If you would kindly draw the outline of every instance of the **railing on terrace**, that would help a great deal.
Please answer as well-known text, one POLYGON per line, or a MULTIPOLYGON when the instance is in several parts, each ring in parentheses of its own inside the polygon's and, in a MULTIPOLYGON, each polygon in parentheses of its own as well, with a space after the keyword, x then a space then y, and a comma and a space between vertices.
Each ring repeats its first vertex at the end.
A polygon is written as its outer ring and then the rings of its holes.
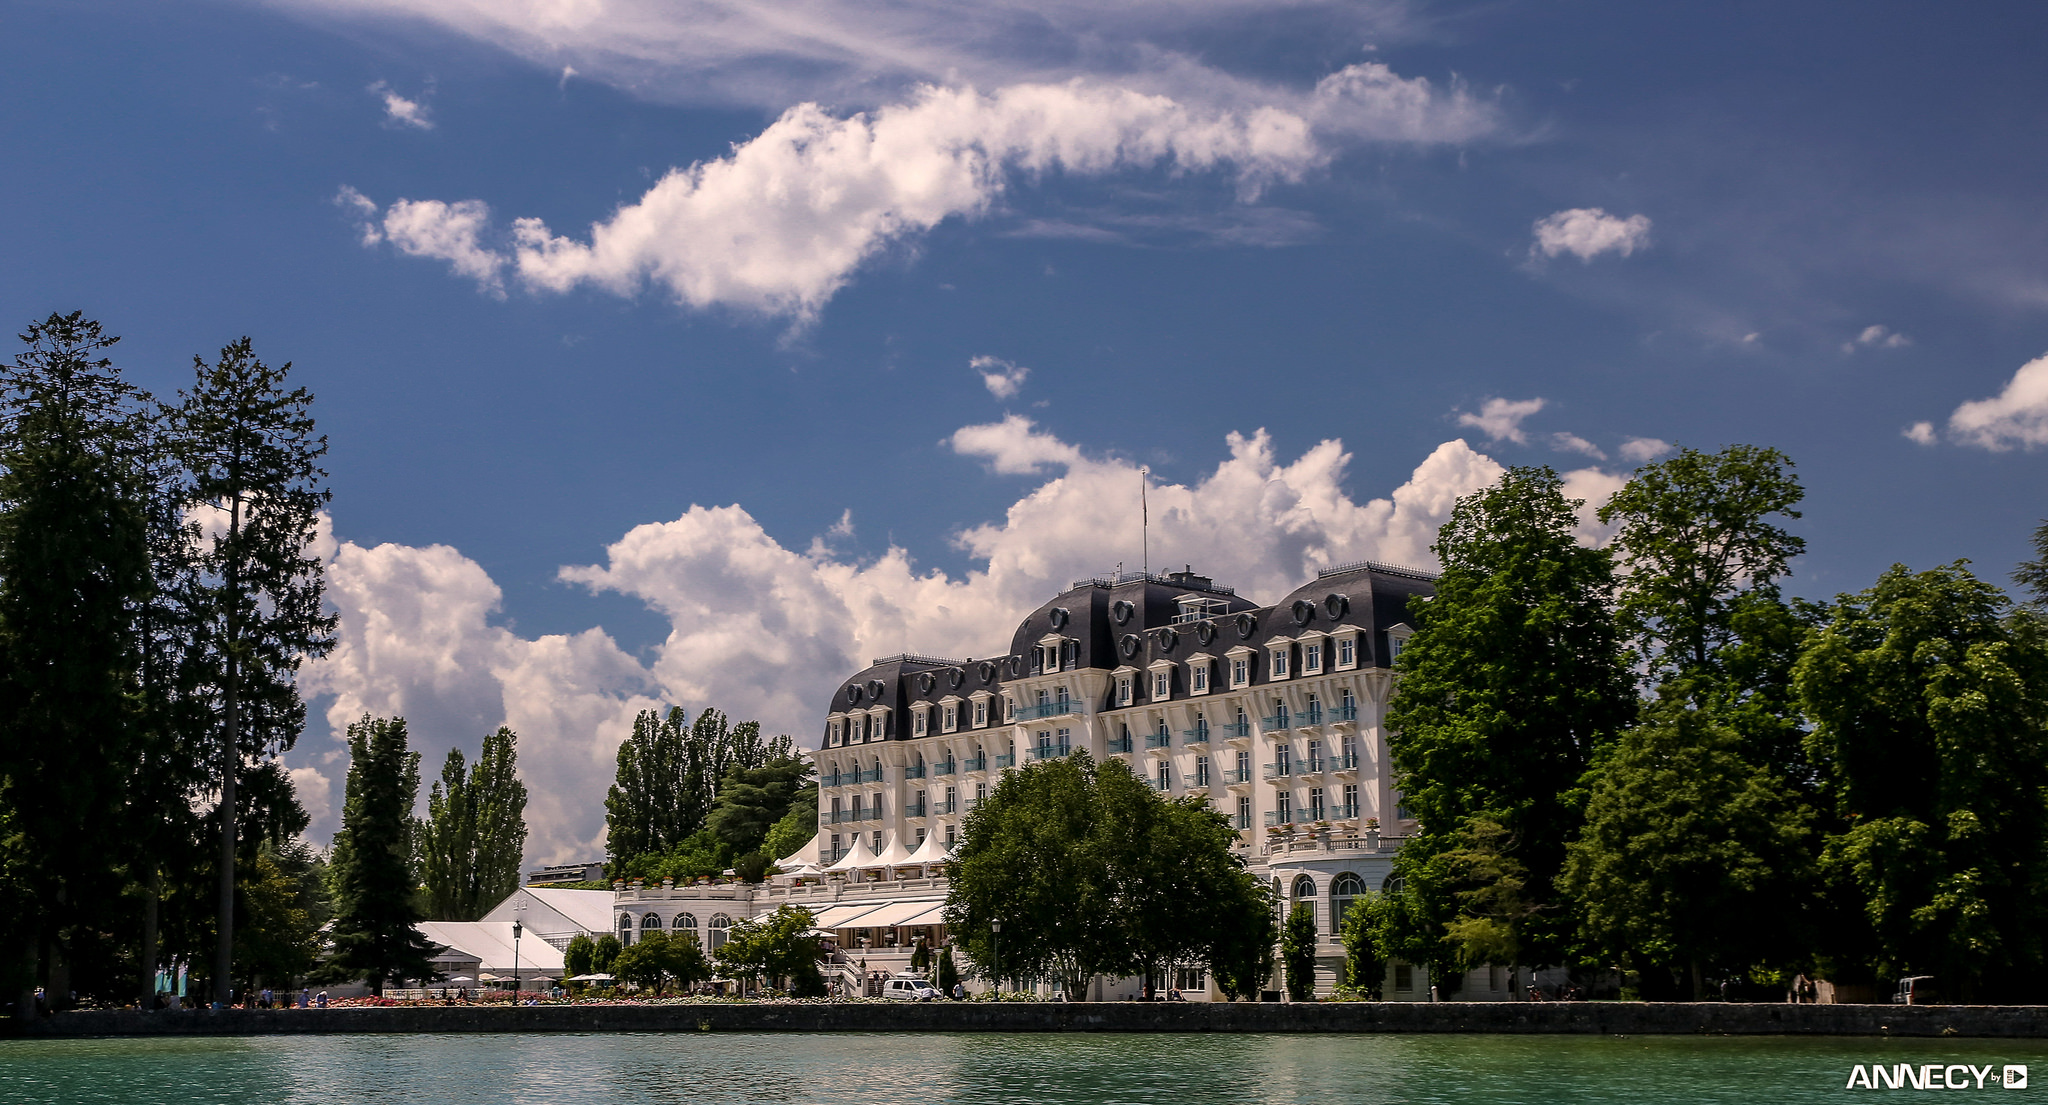
POLYGON ((1225 734, 1226 738, 1248 738, 1251 734, 1251 725, 1249 721, 1228 723, 1218 726, 1219 730, 1225 734))
POLYGON ((1290 715, 1283 713, 1267 716, 1261 718, 1261 724, 1264 729, 1270 731, 1287 729, 1292 727, 1290 715))
POLYGON ((888 663, 905 662, 944 666, 964 667, 969 661, 939 657, 905 653, 873 659, 873 665, 877 666, 888 663))
POLYGON ((1187 745, 1206 744, 1210 738, 1209 728, 1206 723, 1202 723, 1193 728, 1182 731, 1183 743, 1187 745))
POLYGON ((952 759, 931 765, 931 771, 933 775, 938 776, 951 775, 956 773, 957 765, 952 759))
POLYGON ((967 772, 980 772, 987 770, 987 756, 976 756, 963 759, 963 770, 967 772))
POLYGON ((979 807, 985 799, 978 798, 969 798, 964 800, 963 806, 965 810, 971 811, 979 807))
POLYGON ((1286 812, 1274 810, 1265 812, 1265 824, 1269 827, 1294 824, 1292 811, 1286 812))
POLYGON ((927 806, 925 801, 921 800, 912 803, 905 804, 904 813, 905 817, 920 818, 927 816, 927 806))
POLYGON ((852 773, 851 781, 856 784, 882 781, 883 769, 879 767, 866 770, 857 770, 852 773))
POLYGON ((1155 778, 1151 780, 1153 788, 1159 792, 1167 792, 1170 788, 1170 782, 1166 779, 1155 778))
POLYGON ((1226 784, 1245 784, 1253 781, 1253 771, 1248 767, 1243 768, 1231 768, 1223 770, 1222 777, 1226 784))
POLYGON ((1265 766, 1265 778, 1269 779, 1286 778, 1295 774, 1294 765, 1290 763, 1270 763, 1265 766))
POLYGON ((1133 743, 1132 738, 1127 734, 1109 738, 1106 744, 1106 751, 1110 753, 1120 753, 1127 754, 1132 751, 1133 743))
POLYGON ((1019 707, 1015 714, 1016 720, 1027 721, 1081 713, 1077 700, 1055 700, 1049 702, 1032 704, 1019 707))
POLYGON ((1045 760, 1068 756, 1071 752, 1071 744, 1061 743, 1063 744, 1035 746, 1032 750, 1032 757, 1037 760, 1045 760))
POLYGON ((1253 827, 1251 815, 1247 814, 1237 814, 1233 815, 1235 827, 1241 831, 1250 829, 1253 827))
POLYGON ((932 815, 948 815, 958 812, 958 800, 934 801, 931 805, 932 815))
POLYGON ((1303 774, 1319 774, 1326 770, 1324 759, 1319 757, 1302 760, 1299 772, 1303 774))
POLYGON ((1330 711, 1332 722, 1345 722, 1356 721, 1358 714, 1358 707, 1354 705, 1333 707, 1330 711))
POLYGON ((1149 749, 1166 748, 1171 746, 1171 733, 1164 731, 1156 731, 1146 734, 1146 746, 1149 749))
POLYGON ((1424 581, 1435 582, 1441 577, 1438 573, 1423 569, 1367 560, 1362 560, 1336 565, 1318 571, 1318 580, 1363 569, 1370 569, 1381 574, 1405 577, 1424 581))
POLYGON ((1321 707, 1313 707, 1298 715, 1295 725, 1299 727, 1308 727, 1322 725, 1323 713, 1321 707))
POLYGON ((1013 753, 1005 753, 995 756, 995 766, 999 769, 1004 769, 1014 767, 1016 762, 1016 755, 1013 753))
POLYGON ((1356 771, 1359 766, 1359 757, 1354 753, 1346 753, 1330 757, 1330 770, 1336 772, 1356 771))
POLYGON ((819 776, 820 785, 824 787, 835 787, 851 783, 851 776, 844 776, 836 770, 832 773, 819 776))
POLYGON ((909 766, 904 769, 904 777, 907 779, 921 779, 926 777, 926 766, 921 764, 909 766))
POLYGON ((1087 587, 1106 589, 1130 583, 1153 582, 1179 587, 1185 590, 1233 596, 1237 593, 1233 588, 1212 583, 1206 586, 1198 585, 1186 580, 1172 580, 1165 575, 1142 572, 1119 572, 1110 577, 1097 577, 1071 582, 1069 590, 1087 587))
POLYGON ((1328 819, 1335 821, 1348 821, 1357 819, 1359 815, 1359 805, 1355 803, 1333 805, 1330 809, 1328 819))

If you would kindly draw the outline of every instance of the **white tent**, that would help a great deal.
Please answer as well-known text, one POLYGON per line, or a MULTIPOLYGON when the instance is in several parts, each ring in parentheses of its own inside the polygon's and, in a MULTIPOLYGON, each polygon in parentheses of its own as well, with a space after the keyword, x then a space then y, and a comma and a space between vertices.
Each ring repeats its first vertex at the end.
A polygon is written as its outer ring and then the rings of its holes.
POLYGON ((901 834, 891 834, 887 839, 885 847, 872 863, 862 864, 863 867, 890 867, 905 866, 912 863, 911 852, 902 842, 901 834))
POLYGON ((822 833, 814 835, 809 841, 790 856, 775 860, 775 865, 787 873, 802 867, 817 868, 823 860, 820 851, 820 841, 822 833))
POLYGON ((950 852, 936 834, 930 834, 905 862, 905 865, 914 864, 928 866, 943 864, 950 858, 950 852))
POLYGON ((832 872, 850 872, 866 867, 872 867, 874 854, 865 843, 865 838, 855 833, 852 846, 844 857, 824 870, 832 872))

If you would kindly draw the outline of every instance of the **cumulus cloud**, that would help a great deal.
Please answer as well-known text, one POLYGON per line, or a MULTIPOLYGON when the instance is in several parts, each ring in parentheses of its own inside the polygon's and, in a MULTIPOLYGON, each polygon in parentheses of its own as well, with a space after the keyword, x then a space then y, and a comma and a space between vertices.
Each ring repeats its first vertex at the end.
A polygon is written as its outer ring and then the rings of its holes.
MULTIPOLYGON (((1961 443, 1999 452, 2018 447, 2030 450, 2048 444, 2048 354, 2022 365, 1998 395, 1960 404, 1947 421, 1948 436, 1961 443)), ((1918 441, 1932 440, 1930 426, 1923 436, 1908 430, 1908 436, 1918 441)))
POLYGON ((381 98, 386 112, 385 125, 396 128, 433 129, 435 125, 422 101, 409 99, 397 93, 385 81, 378 81, 368 87, 367 91, 381 98))
POLYGON ((1527 434, 1520 426, 1524 420, 1542 410, 1548 402, 1541 398, 1516 401, 1495 397, 1484 400, 1479 413, 1459 412, 1457 420, 1459 425, 1474 427, 1487 434, 1490 440, 1496 442, 1504 440, 1527 445, 1527 434))
POLYGON ((1602 208, 1582 208, 1559 211, 1535 221, 1532 253, 1552 258, 1568 253, 1587 263, 1600 254, 1611 252, 1627 257, 1637 250, 1648 247, 1652 222, 1647 216, 1637 214, 1624 218, 1610 215, 1602 208))
POLYGON ((452 272, 477 281, 480 289, 494 296, 503 297, 501 274, 507 258, 483 243, 490 232, 490 211, 482 201, 468 200, 450 204, 435 200, 415 201, 400 199, 381 211, 373 201, 352 187, 343 186, 335 202, 357 215, 362 243, 370 247, 387 240, 404 254, 449 262, 452 272))
POLYGON ((969 366, 980 375, 985 386, 991 395, 999 399, 1014 398, 1020 391, 1023 383, 1029 374, 1028 368, 988 355, 973 357, 969 366))
MULTIPOLYGON (((626 654, 601 629, 527 639, 497 623, 502 592, 482 568, 452 548, 328 543, 329 595, 341 614, 340 644, 331 656, 308 665, 304 683, 337 733, 363 713, 405 715, 429 775, 454 743, 474 753, 484 734, 503 723, 520 732, 521 771, 532 791, 530 859, 553 862, 601 855, 604 793, 634 712, 668 703, 717 707, 814 746, 824 704, 838 680, 876 656, 906 651, 970 657, 1006 650, 1017 617, 1070 583, 1136 561, 1140 541, 1135 463, 1095 456, 1014 419, 954 435, 954 448, 964 456, 991 457, 992 443, 1036 438, 1034 462, 1047 476, 996 520, 968 527, 954 537, 973 565, 959 574, 920 569, 910 551, 894 547, 874 559, 851 561, 813 543, 807 551, 784 547, 742 506, 692 507, 676 520, 635 527, 608 548, 603 563, 561 569, 565 582, 636 598, 668 620, 671 631, 644 662, 626 654)), ((1228 457, 1190 483, 1155 483, 1150 491, 1154 562, 1191 564, 1261 601, 1273 601, 1324 567, 1363 558, 1428 566, 1430 544, 1457 498, 1497 480, 1502 467, 1458 439, 1438 446, 1400 487, 1384 497, 1358 501, 1344 487, 1349 458, 1340 441, 1324 441, 1288 462, 1260 432, 1228 436, 1228 457)), ((320 750, 302 743, 292 761, 322 763, 320 750)), ((312 773, 332 780, 346 765, 334 763, 312 773)), ((333 830, 332 803, 316 835, 333 830)), ((1591 477, 1571 473, 1566 486, 1577 489, 1591 477)))
POLYGON ((1933 424, 1929 421, 1922 420, 1912 424, 1902 431, 1902 436, 1922 446, 1931 446, 1936 444, 1938 440, 1933 424))
POLYGON ((1841 349, 1844 354, 1854 353, 1859 347, 1895 349, 1911 345, 1913 340, 1906 335, 1892 331, 1881 325, 1871 325, 1862 330, 1856 337, 1843 343, 1841 349))
POLYGON ((1623 459, 1637 464, 1648 463, 1674 451, 1675 446, 1668 442, 1653 437, 1631 437, 1623 442, 1619 450, 1623 459))
POLYGON ((1551 435, 1551 441, 1554 448, 1562 452, 1576 453, 1602 460, 1606 460, 1606 453, 1595 444, 1575 434, 1567 432, 1556 432, 1551 435))
POLYGON ((947 439, 954 451, 962 455, 986 458, 996 474, 1036 474, 1049 466, 1071 466, 1080 460, 1080 450, 1051 435, 1037 432, 1031 419, 1019 415, 1009 415, 999 422, 962 427, 947 439))

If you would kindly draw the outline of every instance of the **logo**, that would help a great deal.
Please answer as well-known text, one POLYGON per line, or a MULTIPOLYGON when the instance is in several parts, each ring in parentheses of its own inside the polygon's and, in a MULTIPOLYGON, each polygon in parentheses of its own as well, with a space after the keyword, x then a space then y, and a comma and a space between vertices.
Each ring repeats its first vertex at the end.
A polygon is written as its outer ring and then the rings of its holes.
POLYGON ((1938 1064, 1900 1064, 1890 1065, 1871 1064, 1853 1066, 1845 1088, 1937 1090, 1983 1089, 1999 1087, 2015 1090, 2028 1088, 2029 1068, 2024 1064, 2006 1064, 2000 1072, 1994 1065, 1938 1064))

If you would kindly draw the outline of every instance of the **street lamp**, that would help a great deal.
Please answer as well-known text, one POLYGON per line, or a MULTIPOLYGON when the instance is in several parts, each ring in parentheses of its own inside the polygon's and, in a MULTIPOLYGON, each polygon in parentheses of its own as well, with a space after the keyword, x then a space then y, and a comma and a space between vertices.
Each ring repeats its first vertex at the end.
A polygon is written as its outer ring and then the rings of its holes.
POLYGON ((996 997, 1000 1000, 1001 989, 1000 960, 1000 933, 1002 929, 1002 923, 1001 919, 991 920, 991 931, 993 935, 992 966, 995 981, 996 997))
POLYGON ((521 901, 515 908, 516 917, 513 925, 514 947, 514 959, 512 980, 515 994, 514 1001, 516 1006, 521 988, 519 973, 519 941, 523 931, 523 925, 522 921, 525 903, 521 901))

